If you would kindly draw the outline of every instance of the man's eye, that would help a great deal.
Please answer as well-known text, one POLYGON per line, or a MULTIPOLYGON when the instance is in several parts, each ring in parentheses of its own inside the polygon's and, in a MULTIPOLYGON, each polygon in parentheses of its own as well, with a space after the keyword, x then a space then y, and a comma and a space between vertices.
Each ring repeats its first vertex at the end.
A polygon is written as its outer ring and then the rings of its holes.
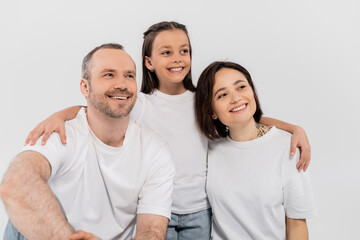
POLYGON ((113 77, 115 75, 112 73, 107 73, 103 76, 108 77, 113 77))

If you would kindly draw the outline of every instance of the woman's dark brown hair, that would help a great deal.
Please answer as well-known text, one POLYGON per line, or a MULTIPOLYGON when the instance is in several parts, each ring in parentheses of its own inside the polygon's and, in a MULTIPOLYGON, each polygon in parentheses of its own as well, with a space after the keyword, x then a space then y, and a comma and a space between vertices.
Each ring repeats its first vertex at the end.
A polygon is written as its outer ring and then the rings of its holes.
POLYGON ((201 131, 205 136, 211 140, 222 138, 228 136, 228 132, 227 127, 217 118, 215 121, 212 117, 213 113, 212 107, 213 93, 213 89, 215 82, 215 74, 220 70, 224 68, 234 69, 242 73, 246 78, 254 93, 254 97, 256 104, 256 110, 253 117, 258 123, 263 113, 261 108, 257 93, 249 72, 245 68, 238 64, 231 62, 221 61, 217 61, 209 65, 202 73, 199 78, 197 86, 197 90, 195 96, 196 101, 195 104, 195 108, 197 121, 201 131))
MULTIPOLYGON (((152 92, 159 87, 159 81, 157 77, 155 72, 151 72, 145 65, 145 57, 151 57, 153 43, 155 38, 159 32, 167 30, 179 29, 184 31, 186 33, 189 43, 189 49, 190 59, 192 54, 192 50, 190 41, 187 30, 185 25, 175 22, 171 22, 163 21, 165 22, 160 22, 150 26, 148 30, 144 34, 144 40, 142 48, 142 81, 141 92, 148 94, 152 92)), ((195 86, 193 84, 191 74, 191 67, 188 73, 183 80, 183 84, 186 89, 192 92, 196 90, 195 86)))

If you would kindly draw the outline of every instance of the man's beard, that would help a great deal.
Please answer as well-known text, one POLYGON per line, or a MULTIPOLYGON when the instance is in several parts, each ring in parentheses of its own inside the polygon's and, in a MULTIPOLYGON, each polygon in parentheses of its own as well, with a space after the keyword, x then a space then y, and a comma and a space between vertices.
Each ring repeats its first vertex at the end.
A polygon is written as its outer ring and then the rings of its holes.
POLYGON ((103 95, 97 95, 93 93, 91 87, 89 87, 89 99, 90 103, 94 106, 94 108, 98 110, 102 113, 111 118, 117 118, 115 119, 123 118, 129 115, 129 114, 134 106, 135 102, 134 100, 130 105, 126 104, 119 104, 117 109, 114 110, 109 104, 106 100, 106 99, 108 95, 123 94, 130 95, 128 96, 133 97, 133 94, 128 91, 127 89, 123 90, 115 90, 107 92, 103 95))

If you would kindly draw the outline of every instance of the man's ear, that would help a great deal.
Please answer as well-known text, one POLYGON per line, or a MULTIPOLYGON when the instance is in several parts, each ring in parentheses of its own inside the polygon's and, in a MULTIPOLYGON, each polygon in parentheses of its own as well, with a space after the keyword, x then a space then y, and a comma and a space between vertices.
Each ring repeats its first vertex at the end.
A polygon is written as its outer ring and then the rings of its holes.
POLYGON ((145 65, 148 70, 152 72, 154 71, 154 68, 152 64, 151 59, 147 56, 145 56, 145 65))
POLYGON ((87 80, 83 78, 82 77, 80 84, 80 89, 84 97, 87 99, 89 95, 89 84, 88 80, 87 80))

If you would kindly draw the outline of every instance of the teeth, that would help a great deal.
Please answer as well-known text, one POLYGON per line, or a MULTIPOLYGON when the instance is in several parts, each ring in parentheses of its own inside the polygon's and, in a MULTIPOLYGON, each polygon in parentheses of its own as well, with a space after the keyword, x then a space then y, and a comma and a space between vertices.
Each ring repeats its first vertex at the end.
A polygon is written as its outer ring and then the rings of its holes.
POLYGON ((126 100, 128 98, 126 97, 110 97, 114 99, 126 100))
POLYGON ((182 70, 181 66, 180 68, 171 68, 170 71, 181 71, 182 70))
POLYGON ((241 106, 232 110, 231 112, 234 112, 239 111, 245 108, 247 106, 245 104, 241 106))

